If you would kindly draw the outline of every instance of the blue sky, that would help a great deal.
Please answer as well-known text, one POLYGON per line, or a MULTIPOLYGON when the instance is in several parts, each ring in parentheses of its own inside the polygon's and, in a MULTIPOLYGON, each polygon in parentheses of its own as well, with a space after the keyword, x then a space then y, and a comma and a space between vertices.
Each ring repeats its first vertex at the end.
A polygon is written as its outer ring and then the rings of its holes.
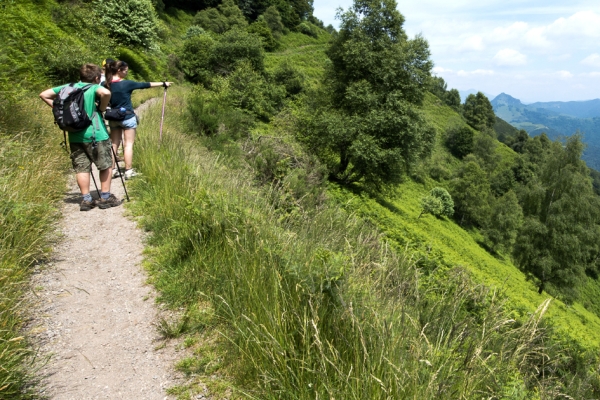
MULTIPOLYGON (((404 28, 411 37, 420 33, 428 40, 435 65, 434 73, 444 78, 450 88, 456 88, 462 91, 476 89, 492 96, 504 92, 525 102, 587 100, 600 98, 600 0, 525 1, 505 0, 455 0, 451 1, 431 0, 405 1, 399 0, 398 8, 405 18, 404 28)), ((325 23, 338 27, 339 23, 335 18, 337 8, 349 9, 353 0, 314 0, 314 15, 325 23)))

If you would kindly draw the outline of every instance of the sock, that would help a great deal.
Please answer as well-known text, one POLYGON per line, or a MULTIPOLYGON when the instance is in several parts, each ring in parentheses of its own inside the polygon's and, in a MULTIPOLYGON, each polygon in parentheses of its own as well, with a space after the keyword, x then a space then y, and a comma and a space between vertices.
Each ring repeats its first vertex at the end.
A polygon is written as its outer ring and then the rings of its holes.
POLYGON ((107 200, 110 196, 110 192, 101 192, 101 198, 105 200, 107 200))
POLYGON ((86 201, 90 202, 92 201, 92 197, 90 193, 83 195, 83 200, 86 201))

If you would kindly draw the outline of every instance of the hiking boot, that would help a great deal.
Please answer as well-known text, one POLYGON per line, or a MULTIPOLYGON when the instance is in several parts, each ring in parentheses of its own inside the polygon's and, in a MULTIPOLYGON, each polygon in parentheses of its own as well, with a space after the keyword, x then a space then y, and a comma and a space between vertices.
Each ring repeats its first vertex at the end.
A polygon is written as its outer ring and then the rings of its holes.
POLYGON ((80 205, 80 211, 88 211, 95 207, 97 205, 95 200, 90 201, 82 200, 81 204, 80 205))
POLYGON ((115 167, 114 169, 113 167, 112 174, 112 178, 115 178, 119 176, 119 169, 115 167))
POLYGON ((121 204, 121 200, 118 200, 114 194, 110 194, 109 198, 107 199, 103 199, 101 198, 96 201, 97 205, 100 209, 105 209, 113 207, 118 206, 121 204))
POLYGON ((128 180, 138 175, 138 173, 132 168, 133 169, 126 170, 124 174, 124 178, 127 180, 128 180))

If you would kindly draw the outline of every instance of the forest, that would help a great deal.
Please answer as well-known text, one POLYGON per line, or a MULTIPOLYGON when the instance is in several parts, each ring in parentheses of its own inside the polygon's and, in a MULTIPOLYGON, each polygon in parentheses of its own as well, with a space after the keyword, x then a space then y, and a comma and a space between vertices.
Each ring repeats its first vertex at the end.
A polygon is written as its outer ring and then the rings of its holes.
POLYGON ((502 398, 519 399, 600 398, 600 281, 600 176, 581 159, 586 146, 579 133, 562 140, 544 133, 533 137, 498 118, 484 93, 472 94, 461 104, 459 92, 431 72, 434 65, 425 36, 409 37, 403 29, 404 17, 395 0, 355 0, 351 8, 338 12, 339 27, 326 26, 314 16, 312 0, 131 0, 125 3, 114 0, 1 0, 0 59, 0 222, 4 228, 0 239, 0 399, 36 399, 35 351, 26 334, 28 280, 34 266, 51 253, 59 200, 68 170, 59 134, 34 98, 42 89, 77 80, 80 65, 110 57, 128 62, 133 79, 178 82, 167 124, 173 135, 159 151, 145 138, 140 141, 140 166, 145 178, 134 183, 131 211, 148 235, 148 270, 165 306, 185 310, 181 322, 161 326, 166 337, 182 336, 194 352, 176 367, 191 378, 188 384, 171 388, 169 393, 182 399, 192 398, 201 385, 208 385, 216 398, 502 398), (55 168, 56 179, 43 166, 55 168))

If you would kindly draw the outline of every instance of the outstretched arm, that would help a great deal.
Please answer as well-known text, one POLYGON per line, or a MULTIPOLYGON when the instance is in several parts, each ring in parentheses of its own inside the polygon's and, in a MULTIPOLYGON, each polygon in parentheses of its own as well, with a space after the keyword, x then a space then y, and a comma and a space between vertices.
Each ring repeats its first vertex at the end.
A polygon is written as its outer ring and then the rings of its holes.
POLYGON ((51 89, 47 89, 39 94, 39 97, 47 104, 51 107, 53 107, 53 101, 57 96, 57 94, 51 89))
POLYGON ((150 87, 169 87, 174 83, 172 82, 148 82, 150 83, 150 87))

